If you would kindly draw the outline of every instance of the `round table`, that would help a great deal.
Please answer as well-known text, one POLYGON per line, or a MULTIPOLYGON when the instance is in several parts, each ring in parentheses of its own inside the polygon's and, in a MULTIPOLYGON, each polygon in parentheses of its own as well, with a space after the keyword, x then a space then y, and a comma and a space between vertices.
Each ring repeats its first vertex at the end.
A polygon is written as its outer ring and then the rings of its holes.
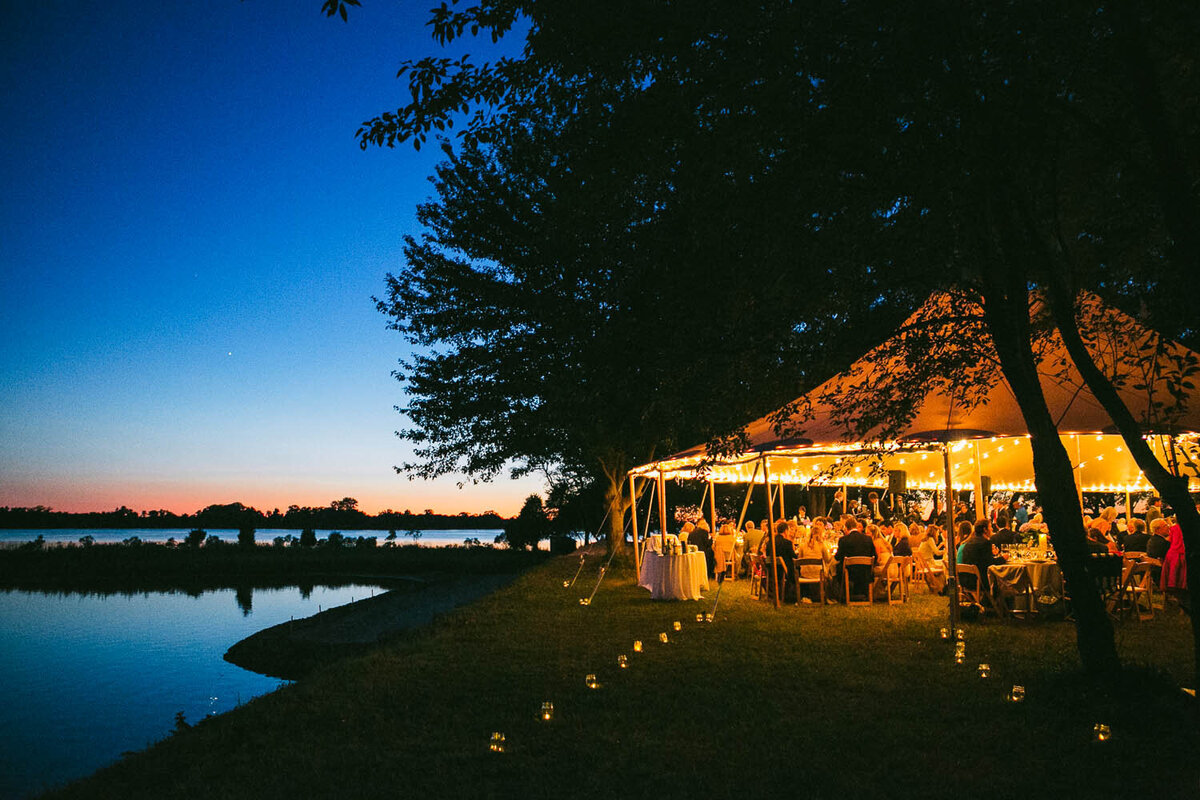
POLYGON ((695 600, 701 599, 701 592, 709 588, 706 559, 704 552, 697 552, 674 555, 661 555, 652 551, 647 551, 643 560, 639 585, 650 590, 652 599, 695 600))
POLYGON ((1055 561, 1013 561, 989 567, 988 572, 994 590, 1002 586, 1006 587, 1019 596, 1023 596, 1035 602, 1056 602, 1062 597, 1063 585, 1061 570, 1055 561))

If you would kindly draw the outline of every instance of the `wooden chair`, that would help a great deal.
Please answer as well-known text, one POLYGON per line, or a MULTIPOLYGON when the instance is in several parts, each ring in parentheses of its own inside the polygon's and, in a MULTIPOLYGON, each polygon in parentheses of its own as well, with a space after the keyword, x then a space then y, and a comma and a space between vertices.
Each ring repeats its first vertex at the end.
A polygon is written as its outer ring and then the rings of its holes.
POLYGON ((825 592, 826 573, 823 558, 817 557, 813 558, 801 558, 795 559, 793 565, 795 574, 796 592, 796 601, 797 605, 801 604, 801 585, 817 585, 819 589, 820 604, 824 604, 826 599, 825 592), (819 577, 802 577, 802 568, 806 566, 819 566, 820 572, 819 577))
POLYGON ((761 556, 756 556, 752 562, 751 585, 751 597, 760 598, 766 594, 767 584, 767 578, 766 559, 761 556))
POLYGON ((874 600, 873 592, 874 588, 874 580, 873 575, 868 576, 867 589, 867 599, 863 601, 851 601, 851 581, 849 567, 861 567, 871 572, 875 558, 869 556, 853 557, 848 555, 843 561, 842 571, 845 602, 849 605, 871 605, 874 600))
POLYGON ((1086 568, 1095 582, 1103 603, 1110 614, 1114 613, 1120 601, 1122 592, 1122 581, 1124 570, 1124 559, 1121 555, 1098 554, 1088 556, 1085 562, 1086 568))
POLYGON ((1141 560, 1126 558, 1122 580, 1120 603, 1121 611, 1132 611, 1140 621, 1154 619, 1154 592, 1153 567, 1157 566, 1161 568, 1161 561, 1147 557, 1141 560), (1142 609, 1142 597, 1145 597, 1145 613, 1142 609))
POLYGON ((966 600, 985 608, 992 605, 990 598, 990 594, 985 587, 987 586, 980 574, 978 567, 972 564, 958 563, 956 567, 958 576, 959 602, 966 600), (964 575, 974 576, 975 589, 967 589, 962 579, 964 575))
POLYGON ((909 589, 909 574, 912 567, 912 556, 897 556, 893 555, 885 565, 882 577, 888 598, 888 605, 907 602, 909 589), (892 591, 894 585, 899 591, 899 600, 894 602, 892 591))
POLYGON ((944 566, 932 564, 918 552, 914 555, 915 571, 915 577, 923 580, 931 593, 940 593, 945 587, 947 578, 944 566))
POLYGON ((737 570, 734 551, 723 552, 723 569, 727 579, 737 580, 737 570))

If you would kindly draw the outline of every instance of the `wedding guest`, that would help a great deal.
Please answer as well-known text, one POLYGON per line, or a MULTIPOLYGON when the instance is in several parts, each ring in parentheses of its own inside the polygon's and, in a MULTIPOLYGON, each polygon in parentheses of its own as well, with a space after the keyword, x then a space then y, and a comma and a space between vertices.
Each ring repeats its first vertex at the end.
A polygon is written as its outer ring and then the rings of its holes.
POLYGON ((696 523, 693 531, 688 535, 688 544, 696 546, 697 550, 705 555, 709 578, 713 576, 714 559, 712 538, 707 520, 701 519, 696 523))
POLYGON ((903 523, 897 523, 893 528, 893 538, 892 553, 896 556, 912 556, 913 552, 908 527, 903 523))
MULTIPOLYGON (((813 559, 820 558, 827 565, 832 557, 822 535, 823 526, 818 526, 815 521, 813 526, 802 545, 797 550, 797 558, 813 559)), ((820 588, 814 584, 805 584, 802 588, 804 593, 801 598, 801 603, 810 603, 816 601, 820 596, 820 588)), ((800 570, 800 577, 810 579, 819 578, 823 570, 822 566, 814 565, 801 565, 800 570)))
POLYGON ((872 568, 868 566, 851 568, 853 572, 848 576, 844 561, 845 557, 870 557, 874 560, 876 551, 872 538, 858 529, 858 520, 851 518, 844 522, 847 532, 839 539, 835 559, 838 569, 838 579, 843 587, 848 578, 851 582, 851 593, 857 595, 865 595, 872 578, 872 568))
POLYGON ((718 574, 725 575, 725 562, 727 558, 732 559, 736 544, 735 528, 732 522, 724 521, 721 526, 718 534, 713 540, 714 567, 718 574))
POLYGON ((1146 513, 1145 518, 1147 525, 1151 525, 1155 519, 1159 519, 1163 517, 1162 508, 1162 497, 1154 497, 1151 502, 1151 506, 1146 513))
POLYGON ((1178 523, 1169 526, 1169 548, 1163 560, 1160 585, 1164 592, 1173 590, 1179 592, 1187 589, 1185 550, 1181 527, 1178 523))
POLYGON ((1130 523, 1129 531, 1119 539, 1125 553, 1145 553, 1150 536, 1146 530, 1146 524, 1143 520, 1135 518, 1130 523))
MULTIPOLYGON (((983 590, 987 589, 988 566, 1005 563, 1004 559, 994 554, 993 546, 990 540, 990 522, 984 518, 975 523, 970 535, 959 550, 958 563, 973 565, 978 568, 979 574, 984 583, 983 590)), ((962 575, 960 581, 966 589, 975 589, 974 576, 962 575)), ((970 528, 971 523, 964 523, 970 528)))
POLYGON ((1169 549, 1169 534, 1170 524, 1161 516, 1149 522, 1150 535, 1147 540, 1145 552, 1148 557, 1163 560, 1169 549))

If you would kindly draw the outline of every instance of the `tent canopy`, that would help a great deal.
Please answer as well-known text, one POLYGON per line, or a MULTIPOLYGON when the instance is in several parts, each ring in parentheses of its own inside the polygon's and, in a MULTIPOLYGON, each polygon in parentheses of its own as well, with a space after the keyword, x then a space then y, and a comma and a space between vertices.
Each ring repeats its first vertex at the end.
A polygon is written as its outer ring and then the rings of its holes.
MULTIPOLYGON (((765 459, 773 480, 814 485, 887 486, 889 471, 905 471, 908 488, 933 489, 945 487, 941 449, 948 446, 952 453, 952 481, 956 488, 970 489, 986 477, 992 490, 1033 491, 1032 453, 1024 420, 1011 388, 1001 372, 978 305, 961 295, 935 294, 888 339, 841 372, 786 406, 745 426, 748 449, 736 455, 711 459, 704 444, 631 470, 630 475, 712 479, 719 482, 751 481, 758 461, 765 459), (907 367, 916 362, 928 367, 919 371, 907 367)), ((1179 462, 1181 474, 1192 473, 1193 490, 1200 486, 1200 477, 1181 454, 1200 439, 1200 399, 1193 376, 1200 371, 1200 355, 1155 333, 1092 295, 1082 295, 1076 316, 1087 348, 1140 423, 1154 451, 1164 463, 1179 462)), ((1038 331, 1035 348, 1040 383, 1084 492, 1151 490, 1105 411, 1085 385, 1041 304, 1033 303, 1030 317, 1038 331)))

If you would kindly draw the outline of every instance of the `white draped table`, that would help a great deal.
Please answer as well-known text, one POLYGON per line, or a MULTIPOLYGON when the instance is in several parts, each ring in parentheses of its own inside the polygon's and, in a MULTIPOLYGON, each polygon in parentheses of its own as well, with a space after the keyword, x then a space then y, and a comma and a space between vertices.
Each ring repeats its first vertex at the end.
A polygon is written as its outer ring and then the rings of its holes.
POLYGON ((649 590, 653 599, 695 600, 701 599, 701 592, 709 588, 706 557, 703 551, 676 555, 663 555, 647 550, 642 563, 639 585, 649 590))

